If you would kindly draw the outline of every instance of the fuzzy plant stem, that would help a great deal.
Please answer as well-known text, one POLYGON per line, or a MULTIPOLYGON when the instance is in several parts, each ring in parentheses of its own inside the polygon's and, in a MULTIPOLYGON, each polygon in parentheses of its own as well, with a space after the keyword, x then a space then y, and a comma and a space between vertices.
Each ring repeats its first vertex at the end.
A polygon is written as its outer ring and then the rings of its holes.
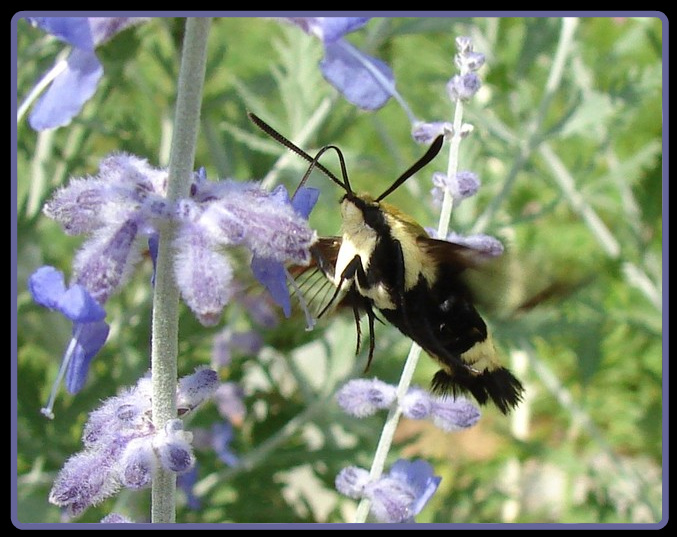
MULTIPOLYGON (((156 268, 152 320, 151 357, 152 379, 152 409, 154 426, 160 430, 167 421, 176 417, 176 403, 175 399, 177 375, 178 333, 178 315, 179 293, 174 280, 172 245, 175 230, 171 226, 160 231, 159 247, 156 268)), ((210 18, 187 18, 178 84, 177 99, 170 159, 167 198, 173 200, 188 196, 193 170, 205 71, 207 40, 210 24, 210 18)), ((151 496, 151 523, 175 523, 176 478, 174 473, 159 468, 156 476, 153 480, 151 496)))

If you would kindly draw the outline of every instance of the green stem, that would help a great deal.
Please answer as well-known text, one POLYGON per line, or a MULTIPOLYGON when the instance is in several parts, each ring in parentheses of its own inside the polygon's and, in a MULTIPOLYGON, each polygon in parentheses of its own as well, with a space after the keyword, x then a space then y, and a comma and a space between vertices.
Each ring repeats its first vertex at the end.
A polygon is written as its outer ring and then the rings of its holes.
MULTIPOLYGON (((172 245, 175 229, 170 226, 160 232, 155 281, 152 323, 151 356, 152 382, 152 403, 153 421, 156 428, 161 429, 167 421, 176 417, 176 393, 178 342, 178 311, 179 293, 174 281, 173 270, 172 245)), ((206 50, 210 19, 206 18, 187 18, 178 85, 174 135, 172 141, 167 192, 168 201, 188 196, 193 171, 206 59, 206 50)), ((153 482, 152 489, 151 522, 156 523, 173 523, 175 519, 176 478, 174 473, 160 468, 153 482)))

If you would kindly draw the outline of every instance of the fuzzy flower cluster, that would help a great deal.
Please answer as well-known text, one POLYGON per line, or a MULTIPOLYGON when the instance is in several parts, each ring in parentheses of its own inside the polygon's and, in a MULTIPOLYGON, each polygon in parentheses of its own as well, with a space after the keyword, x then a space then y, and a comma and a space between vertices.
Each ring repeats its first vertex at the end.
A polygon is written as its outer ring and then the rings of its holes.
POLYGON ((52 267, 40 267, 29 279, 29 289, 36 303, 60 312, 73 322, 73 337, 65 352, 60 373, 43 413, 51 418, 54 396, 61 379, 65 375, 68 390, 74 394, 84 386, 91 360, 107 340, 108 329, 102 307, 111 295, 127 281, 141 257, 142 251, 147 247, 155 259, 159 231, 172 224, 176 231, 173 245, 175 280, 184 300, 204 325, 217 323, 223 309, 234 293, 233 272, 226 248, 235 246, 244 247, 252 253, 252 272, 289 316, 291 306, 286 281, 285 263, 304 265, 310 261, 309 247, 316 241, 315 232, 308 227, 307 218, 317 199, 318 190, 308 188, 300 189, 291 201, 283 186, 269 192, 254 184, 227 180, 209 182, 202 171, 195 173, 188 198, 171 201, 167 198, 167 170, 151 167, 146 160, 128 154, 113 154, 102 161, 97 176, 72 179, 68 186, 58 190, 44 207, 44 213, 61 224, 67 235, 88 235, 74 260, 72 284, 67 288, 62 274, 52 267))
POLYGON ((388 473, 375 480, 370 479, 369 472, 365 469, 353 466, 345 468, 339 473, 335 481, 336 488, 341 493, 353 499, 367 498, 371 501, 370 512, 378 522, 397 523, 414 522, 414 518, 423 508, 438 488, 441 477, 433 475, 433 470, 429 463, 423 460, 416 460, 412 462, 400 459, 394 463, 388 473))
MULTIPOLYGON (((474 426, 480 418, 480 410, 466 398, 444 397, 434 396, 424 389, 417 387, 411 387, 398 403, 405 417, 418 420, 429 419, 438 427, 447 432, 456 431, 474 426)), ((336 397, 338 404, 347 414, 360 418, 371 416, 379 410, 388 409, 394 404, 397 398, 396 387, 377 379, 355 379, 348 382, 337 392, 336 397)))
POLYGON ((74 282, 85 287, 100 305, 126 281, 140 257, 142 239, 156 236, 159 230, 171 223, 177 228, 173 246, 175 253, 175 278, 183 298, 203 324, 215 324, 233 292, 231 263, 222 248, 242 245, 252 252, 262 272, 271 272, 283 263, 307 264, 310 259, 309 249, 316 237, 304 218, 310 210, 307 206, 295 207, 282 186, 269 193, 254 184, 227 180, 215 182, 208 181, 203 173, 196 173, 188 198, 172 201, 167 199, 167 170, 151 167, 146 160, 128 154, 113 154, 102 161, 98 176, 72 179, 68 186, 57 191, 44 208, 45 214, 60 223, 69 235, 89 234, 74 261, 74 282))
MULTIPOLYGON (((191 445, 192 434, 183 430, 183 422, 179 419, 168 421, 164 428, 158 430, 152 422, 151 378, 146 377, 139 380, 136 386, 119 395, 105 400, 101 407, 91 413, 84 429, 82 438, 84 450, 70 457, 59 473, 49 495, 49 502, 65 509, 68 516, 77 516, 89 507, 97 504, 114 494, 121 488, 140 489, 150 486, 154 474, 158 467, 180 474, 189 470, 195 463, 191 445)), ((218 385, 217 372, 204 368, 180 380, 177 389, 177 402, 180 416, 193 409, 212 396, 218 385)))

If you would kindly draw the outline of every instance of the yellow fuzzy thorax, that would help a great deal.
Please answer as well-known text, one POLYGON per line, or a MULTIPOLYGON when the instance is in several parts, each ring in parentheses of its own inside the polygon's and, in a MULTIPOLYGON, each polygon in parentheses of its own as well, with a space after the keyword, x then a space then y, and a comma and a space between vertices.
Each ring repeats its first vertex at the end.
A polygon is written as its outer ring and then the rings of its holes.
MULTIPOLYGON (((427 236, 426 232, 416 221, 396 207, 385 202, 376 202, 370 195, 360 195, 361 199, 370 205, 379 209, 384 216, 392 237, 401 244, 405 270, 405 291, 414 287, 422 274, 430 286, 437 276, 437 265, 422 251, 417 242, 418 237, 427 236)), ((341 210, 343 218, 342 232, 345 249, 345 256, 338 255, 347 262, 349 257, 356 254, 360 256, 366 270, 369 265, 371 255, 379 238, 377 232, 366 224, 361 210, 346 197, 341 204, 341 210)))

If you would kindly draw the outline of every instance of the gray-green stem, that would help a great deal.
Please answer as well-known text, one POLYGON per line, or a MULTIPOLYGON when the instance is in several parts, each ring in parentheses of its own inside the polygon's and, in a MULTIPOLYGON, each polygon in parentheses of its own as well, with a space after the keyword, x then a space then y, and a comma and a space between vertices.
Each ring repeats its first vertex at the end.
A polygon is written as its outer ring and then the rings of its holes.
MULTIPOLYGON (((167 421, 176 417, 176 403, 175 399, 177 375, 178 333, 178 313, 179 293, 174 280, 172 245, 175 229, 171 225, 160 232, 156 269, 153 308, 151 350, 153 424, 160 430, 167 421)), ((205 71, 207 39, 210 23, 209 18, 188 18, 186 25, 178 84, 177 99, 168 178, 167 199, 174 200, 188 196, 193 170, 205 71)), ((175 523, 176 474, 160 468, 153 481, 151 496, 151 523, 175 523)))

